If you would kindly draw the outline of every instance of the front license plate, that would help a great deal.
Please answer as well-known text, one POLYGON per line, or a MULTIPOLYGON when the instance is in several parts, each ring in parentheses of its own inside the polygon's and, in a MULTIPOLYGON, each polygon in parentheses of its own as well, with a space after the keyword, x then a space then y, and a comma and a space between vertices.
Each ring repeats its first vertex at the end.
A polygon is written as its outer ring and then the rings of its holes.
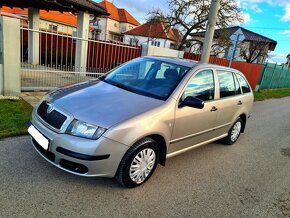
POLYGON ((33 125, 30 125, 28 129, 28 133, 33 137, 40 146, 46 150, 48 149, 49 144, 49 140, 42 135, 33 125))

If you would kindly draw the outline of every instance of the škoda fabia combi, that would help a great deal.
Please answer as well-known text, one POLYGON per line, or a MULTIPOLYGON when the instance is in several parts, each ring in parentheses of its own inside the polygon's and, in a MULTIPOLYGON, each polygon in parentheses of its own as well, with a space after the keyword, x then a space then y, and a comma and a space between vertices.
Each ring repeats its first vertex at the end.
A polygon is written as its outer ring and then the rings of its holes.
POLYGON ((244 131, 249 113, 253 103, 253 93, 243 74, 236 70, 214 65, 194 63, 189 61, 160 57, 141 57, 126 63, 97 79, 68 86, 55 90, 47 94, 33 111, 31 123, 28 131, 32 137, 32 142, 34 147, 42 157, 52 164, 63 170, 78 175, 91 177, 95 176, 108 177, 115 177, 119 183, 127 187, 134 187, 140 185, 150 178, 158 164, 165 165, 167 158, 188 151, 193 148, 221 139, 227 144, 232 144, 236 142, 240 134, 244 131))

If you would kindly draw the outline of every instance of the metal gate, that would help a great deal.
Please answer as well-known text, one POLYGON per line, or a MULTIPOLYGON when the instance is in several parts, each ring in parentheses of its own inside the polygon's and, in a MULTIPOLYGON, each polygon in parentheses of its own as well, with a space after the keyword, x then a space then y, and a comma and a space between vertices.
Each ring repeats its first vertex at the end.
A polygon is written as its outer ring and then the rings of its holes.
POLYGON ((93 40, 90 39, 86 40, 73 36, 73 33, 67 29, 67 32, 60 31, 56 32, 45 30, 37 30, 29 29, 28 26, 27 21, 23 21, 21 27, 21 91, 47 91, 58 87, 99 77, 113 68, 125 62, 140 56, 141 54, 141 47, 128 45, 121 43, 93 40), (28 64, 28 54, 29 42, 28 35, 35 34, 39 39, 39 64, 28 64), (78 40, 82 40, 86 41, 87 49, 87 65, 84 67, 75 68, 75 57, 76 43, 78 40))

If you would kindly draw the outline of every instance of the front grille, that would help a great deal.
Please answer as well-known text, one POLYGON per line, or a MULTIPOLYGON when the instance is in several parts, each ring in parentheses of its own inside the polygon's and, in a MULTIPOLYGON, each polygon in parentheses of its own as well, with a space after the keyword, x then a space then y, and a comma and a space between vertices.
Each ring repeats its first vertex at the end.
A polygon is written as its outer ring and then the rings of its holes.
POLYGON ((67 117, 64 115, 55 110, 55 109, 49 113, 47 113, 47 110, 49 106, 46 101, 43 101, 40 105, 37 110, 38 115, 48 124, 53 127, 59 130, 65 121, 66 121, 67 117))

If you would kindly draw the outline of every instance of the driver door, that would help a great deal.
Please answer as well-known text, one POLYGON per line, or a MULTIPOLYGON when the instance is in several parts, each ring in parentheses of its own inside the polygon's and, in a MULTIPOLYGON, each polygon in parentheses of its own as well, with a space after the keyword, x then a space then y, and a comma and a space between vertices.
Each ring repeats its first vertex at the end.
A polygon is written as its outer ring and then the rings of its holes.
POLYGON ((181 97, 181 101, 182 100, 189 96, 195 97, 200 99, 204 101, 204 109, 199 109, 186 106, 180 107, 176 106, 175 122, 173 130, 172 137, 169 148, 169 153, 171 153, 197 144, 215 137, 213 131, 217 117, 218 102, 215 95, 216 91, 215 76, 213 70, 207 69, 199 72, 192 77, 186 87, 181 97))

